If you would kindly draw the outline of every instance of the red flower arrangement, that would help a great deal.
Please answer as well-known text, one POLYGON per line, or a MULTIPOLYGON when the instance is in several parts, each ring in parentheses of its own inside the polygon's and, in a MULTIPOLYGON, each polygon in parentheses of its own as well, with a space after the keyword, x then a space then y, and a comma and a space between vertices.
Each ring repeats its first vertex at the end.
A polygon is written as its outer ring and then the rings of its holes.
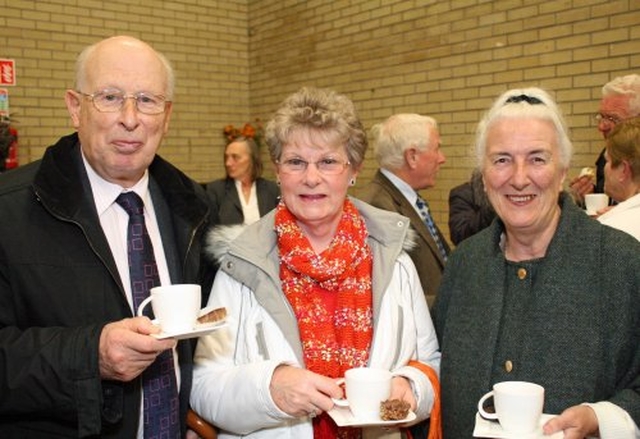
POLYGON ((223 135, 229 144, 230 143, 239 137, 243 137, 252 138, 260 146, 263 134, 263 127, 260 119, 256 119, 255 126, 248 122, 243 125, 240 129, 231 124, 227 125, 223 128, 223 135))

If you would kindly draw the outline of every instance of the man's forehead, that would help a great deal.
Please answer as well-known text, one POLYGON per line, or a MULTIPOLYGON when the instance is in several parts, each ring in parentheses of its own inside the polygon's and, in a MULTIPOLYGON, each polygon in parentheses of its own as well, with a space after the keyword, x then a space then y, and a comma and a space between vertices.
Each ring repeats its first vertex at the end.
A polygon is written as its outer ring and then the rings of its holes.
POLYGON ((606 115, 612 115, 619 116, 624 118, 628 117, 632 117, 633 115, 628 114, 629 110, 629 102, 632 96, 628 95, 621 95, 612 95, 604 97, 601 101, 600 108, 600 112, 606 115))
POLYGON ((163 92, 166 87, 166 72, 162 63, 154 51, 145 45, 131 44, 127 41, 120 41, 116 40, 104 44, 97 49, 87 61, 86 70, 86 78, 90 85, 96 88, 117 88, 127 92, 148 91, 157 93, 163 92))

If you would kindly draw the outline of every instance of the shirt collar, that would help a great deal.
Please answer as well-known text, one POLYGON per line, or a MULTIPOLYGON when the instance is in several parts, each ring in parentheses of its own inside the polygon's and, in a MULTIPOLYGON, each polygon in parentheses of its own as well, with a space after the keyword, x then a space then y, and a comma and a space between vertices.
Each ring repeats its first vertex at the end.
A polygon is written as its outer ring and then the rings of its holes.
POLYGON ((418 194, 410 185, 390 171, 382 167, 380 170, 382 174, 390 180, 393 184, 404 196, 412 205, 415 205, 418 198, 418 194))
POLYGON ((142 200, 147 201, 149 177, 148 170, 146 170, 142 178, 132 187, 126 189, 119 185, 109 182, 96 173, 86 159, 84 153, 81 154, 91 187, 98 216, 101 216, 115 201, 118 196, 123 192, 134 191, 140 196, 142 200))

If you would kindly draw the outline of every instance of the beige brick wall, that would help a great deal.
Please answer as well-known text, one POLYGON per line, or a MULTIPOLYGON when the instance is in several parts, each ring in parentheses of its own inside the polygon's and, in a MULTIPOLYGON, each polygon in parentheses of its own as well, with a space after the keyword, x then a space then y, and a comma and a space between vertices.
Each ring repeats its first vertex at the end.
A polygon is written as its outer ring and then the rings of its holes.
MULTIPOLYGON (((263 0, 225 1, 179 0, 148 3, 144 1, 38 1, 0 0, 0 57, 17 59, 18 85, 10 88, 11 108, 19 124, 22 164, 40 157, 45 146, 71 129, 62 99, 64 89, 72 85, 73 58, 83 46, 107 35, 125 33, 140 37, 167 54, 176 66, 178 83, 174 117, 162 153, 197 180, 204 181, 223 176, 221 127, 229 123, 239 125, 257 118, 266 119, 283 98, 303 85, 329 86, 353 98, 367 128, 394 112, 417 112, 434 116, 439 122, 446 159, 436 187, 424 192, 434 208, 439 225, 446 226, 448 189, 465 180, 474 164, 470 151, 476 122, 495 97, 507 88, 534 85, 553 90, 570 123, 576 152, 572 172, 593 163, 602 143, 590 117, 597 109, 602 84, 616 76, 640 71, 640 0, 570 0, 554 2, 543 0, 453 0, 340 0, 330 1, 263 0)), ((370 153, 353 194, 358 195, 376 168, 370 153)))
POLYGON ((17 85, 10 88, 10 104, 20 136, 20 162, 24 163, 40 158, 45 148, 62 135, 73 131, 64 103, 64 91, 73 85, 74 59, 83 47, 104 37, 119 34, 127 34, 143 39, 167 55, 174 65, 177 79, 176 96, 170 130, 160 153, 200 182, 225 174, 221 159, 223 145, 222 128, 226 123, 241 124, 249 119, 249 86, 248 57, 249 39, 247 31, 248 3, 243 0, 200 1, 184 0, 150 2, 144 0, 78 1, 56 0, 28 1, 0 0, 0 58, 16 59, 17 85))
MULTIPOLYGON (((266 115, 283 97, 305 83, 334 88, 354 98, 367 128, 394 112, 416 112, 434 116, 439 122, 447 163, 442 167, 436 187, 425 192, 435 210, 438 223, 445 227, 448 213, 447 199, 450 188, 464 181, 475 164, 470 152, 477 121, 499 93, 509 88, 524 86, 541 86, 554 92, 571 125, 576 152, 571 176, 583 166, 592 165, 603 144, 590 116, 597 111, 601 85, 616 76, 640 71, 640 1, 579 0, 556 2, 541 0, 500 0, 408 1, 338 0, 331 2, 250 2, 250 26, 253 44, 250 61, 252 110, 266 115)), ((364 189, 377 165, 370 154, 353 193, 357 195, 364 189)))

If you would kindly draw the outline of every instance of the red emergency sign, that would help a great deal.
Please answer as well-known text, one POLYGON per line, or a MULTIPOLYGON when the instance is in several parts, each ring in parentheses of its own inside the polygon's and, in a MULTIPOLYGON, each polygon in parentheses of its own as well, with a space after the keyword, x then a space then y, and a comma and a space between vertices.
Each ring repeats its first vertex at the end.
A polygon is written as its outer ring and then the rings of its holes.
POLYGON ((16 85, 15 65, 15 61, 11 59, 0 59, 0 86, 9 85, 7 86, 12 86, 16 85))

